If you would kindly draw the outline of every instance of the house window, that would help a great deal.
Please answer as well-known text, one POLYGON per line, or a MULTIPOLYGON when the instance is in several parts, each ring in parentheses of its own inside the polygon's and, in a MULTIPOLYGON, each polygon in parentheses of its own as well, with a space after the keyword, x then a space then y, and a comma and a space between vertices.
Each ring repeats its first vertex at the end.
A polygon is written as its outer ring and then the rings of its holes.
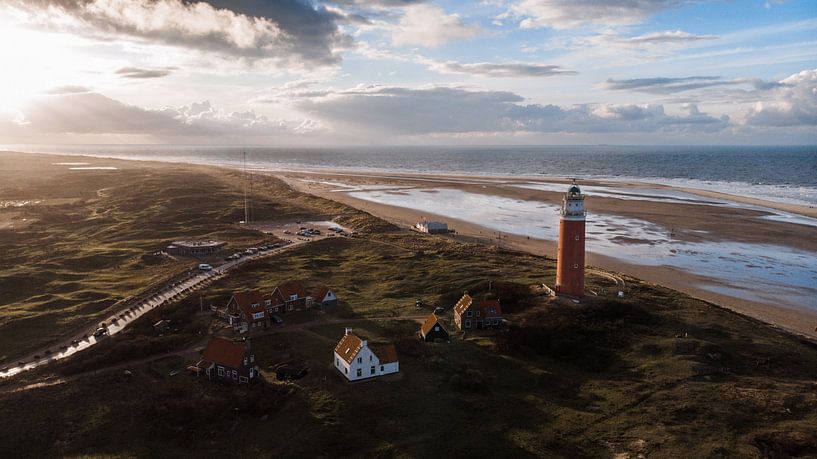
POLYGON ((237 372, 238 371, 234 370, 232 372, 232 377, 235 381, 237 379, 238 375, 237 376, 237 372))
POLYGON ((336 366, 339 366, 339 359, 336 358, 336 366))
POLYGON ((298 295, 297 294, 294 294, 290 295, 290 301, 294 301, 294 300, 298 299, 298 295))
POLYGON ((348 368, 344 368, 345 375, 346 374, 348 374, 348 368))
POLYGON ((224 375, 224 368, 220 366, 218 368, 218 375, 223 377, 224 375))
POLYGON ((439 326, 435 326, 434 328, 434 332, 435 331, 439 332, 440 331, 440 327, 439 326))
POLYGON ((271 306, 271 299, 266 299, 265 301, 265 305, 267 306, 271 306))
POLYGON ((357 377, 361 377, 362 375, 362 369, 360 368, 358 368, 356 373, 357 377))
POLYGON ((466 314, 467 317, 472 317, 473 313, 473 312, 469 310, 466 314))
POLYGON ((371 366, 370 370, 370 374, 374 375, 376 371, 376 367, 375 366, 371 366))
POLYGON ((580 236, 578 235, 576 235, 575 238, 576 241, 580 241, 580 236))
POLYGON ((575 264, 573 265, 574 269, 578 269, 579 265, 577 264, 575 264))
POLYGON ((358 357, 358 363, 362 363, 362 357, 358 357))
POLYGON ((370 354, 370 362, 371 362, 373 358, 370 354))
POLYGON ((240 376, 239 378, 239 382, 242 383, 246 383, 248 382, 248 378, 243 376, 240 376))
POLYGON ((380 371, 382 372, 384 371, 384 367, 382 364, 380 367, 380 371))
POLYGON ((480 317, 480 313, 481 315, 480 311, 476 311, 476 317, 480 317))
POLYGON ((471 322, 470 320, 466 320, 465 323, 464 328, 470 328, 471 326, 471 322))
POLYGON ((289 311, 292 311, 294 307, 293 305, 289 304, 287 307, 288 312, 289 311))
POLYGON ((260 304, 258 303, 253 303, 252 302, 251 307, 254 309, 260 306, 260 304))

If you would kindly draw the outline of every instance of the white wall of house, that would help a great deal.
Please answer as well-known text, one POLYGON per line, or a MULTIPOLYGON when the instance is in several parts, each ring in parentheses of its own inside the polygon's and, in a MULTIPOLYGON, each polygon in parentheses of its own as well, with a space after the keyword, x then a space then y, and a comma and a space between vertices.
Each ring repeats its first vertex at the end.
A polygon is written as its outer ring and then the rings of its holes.
POLYGON ((364 345, 349 365, 336 351, 334 354, 334 365, 338 371, 350 381, 354 381, 399 372, 399 361, 381 365, 379 359, 371 350, 364 340, 364 345))
POLYGON ((399 371, 399 362, 391 362, 393 363, 388 363, 381 365, 382 368, 381 375, 383 375, 400 372, 399 371))
POLYGON ((334 364, 336 369, 343 375, 349 380, 349 370, 350 366, 346 362, 336 351, 334 354, 334 364))

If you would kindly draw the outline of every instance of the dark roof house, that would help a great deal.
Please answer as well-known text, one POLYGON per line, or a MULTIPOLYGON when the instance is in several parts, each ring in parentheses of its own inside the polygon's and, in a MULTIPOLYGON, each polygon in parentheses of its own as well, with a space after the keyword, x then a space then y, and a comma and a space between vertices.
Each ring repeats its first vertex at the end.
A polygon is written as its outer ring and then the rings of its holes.
POLYGON ((446 342, 450 340, 449 334, 440 322, 438 317, 434 314, 431 314, 420 327, 420 335, 425 341, 434 342, 438 340, 446 342))

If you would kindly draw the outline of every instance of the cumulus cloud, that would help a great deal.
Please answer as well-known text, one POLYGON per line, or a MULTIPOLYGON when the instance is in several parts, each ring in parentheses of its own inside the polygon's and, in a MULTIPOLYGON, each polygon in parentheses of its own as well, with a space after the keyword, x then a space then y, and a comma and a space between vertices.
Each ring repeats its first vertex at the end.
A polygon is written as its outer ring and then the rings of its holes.
POLYGON ((817 68, 800 72, 780 81, 778 85, 766 89, 767 97, 765 101, 758 102, 748 112, 746 119, 746 124, 760 126, 786 127, 791 126, 817 126, 817 68))
POLYGON ((393 28, 392 33, 392 41, 396 46, 417 45, 428 47, 437 47, 448 42, 472 38, 480 34, 481 30, 478 26, 464 24, 457 14, 448 14, 441 8, 434 6, 421 4, 404 8, 404 14, 393 28))
POLYGON ((649 16, 665 10, 678 7, 693 2, 689 0, 521 0, 512 5, 510 11, 518 17, 522 18, 520 24, 521 28, 534 28, 545 27, 557 29, 569 29, 591 24, 606 26, 619 26, 639 23, 649 16))
POLYGON ((169 75, 177 68, 173 67, 154 68, 124 67, 117 70, 115 73, 121 77, 135 79, 146 79, 161 78, 169 75))
POLYGON ((499 91, 471 91, 459 88, 438 87, 422 89, 370 86, 332 93, 322 96, 298 101, 298 107, 333 126, 357 128, 363 126, 372 131, 400 135, 488 132, 542 132, 546 133, 569 132, 605 132, 718 131, 729 125, 728 117, 716 118, 700 112, 696 106, 688 106, 686 115, 668 115, 660 105, 585 105, 562 107, 554 105, 522 104, 523 98, 511 92, 499 91))
POLYGON ((272 120, 251 111, 231 112, 216 109, 207 101, 180 107, 167 107, 153 110, 126 104, 94 92, 62 92, 36 98, 20 110, 18 118, 11 120, 2 120, 0 133, 9 138, 37 138, 41 135, 138 135, 153 139, 218 138, 222 136, 267 137, 292 131, 301 123, 272 120))
POLYGON ((462 63, 455 61, 439 61, 427 60, 426 62, 430 69, 443 73, 466 74, 493 77, 546 77, 558 75, 571 75, 577 73, 572 71, 564 69, 557 65, 551 65, 531 63, 462 63))
POLYGON ((29 13, 29 22, 46 28, 105 38, 129 38, 151 43, 174 46, 248 59, 272 59, 306 65, 333 64, 340 61, 335 48, 347 45, 351 40, 338 29, 334 15, 322 7, 315 7, 303 0, 281 0, 274 2, 213 0, 209 3, 204 1, 154 0, 9 0, 17 9, 29 13))

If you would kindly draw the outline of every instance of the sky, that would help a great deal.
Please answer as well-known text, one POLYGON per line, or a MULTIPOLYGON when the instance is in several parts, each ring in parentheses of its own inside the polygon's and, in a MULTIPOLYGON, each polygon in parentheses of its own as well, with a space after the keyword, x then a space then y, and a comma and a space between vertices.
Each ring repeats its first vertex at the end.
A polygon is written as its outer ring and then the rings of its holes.
POLYGON ((0 0, 0 144, 183 144, 308 146, 375 145, 695 144, 817 144, 817 3, 813 0, 488 0, 467 2, 419 0, 0 0))

